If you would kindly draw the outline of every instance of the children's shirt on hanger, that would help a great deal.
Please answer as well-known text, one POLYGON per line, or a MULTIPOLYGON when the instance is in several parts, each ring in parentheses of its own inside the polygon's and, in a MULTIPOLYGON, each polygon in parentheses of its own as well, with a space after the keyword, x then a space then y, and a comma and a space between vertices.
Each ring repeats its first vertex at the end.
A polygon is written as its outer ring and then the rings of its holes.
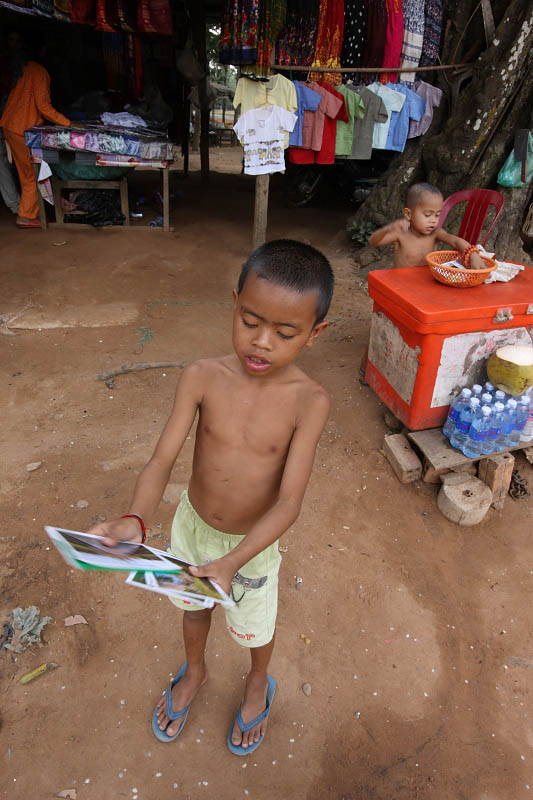
POLYGON ((294 128, 289 137, 289 145, 302 147, 302 135, 304 115, 305 111, 316 112, 322 99, 322 95, 318 92, 310 88, 300 81, 294 81, 297 99, 297 107, 296 112, 297 120, 294 128))
MULTIPOLYGON (((281 74, 275 74, 266 81, 255 81, 249 78, 240 78, 237 84, 232 106, 237 109, 240 104, 242 114, 265 103, 270 103, 285 109, 291 112, 295 112, 297 108, 297 102, 296 91, 293 83, 281 74)), ((285 148, 289 145, 289 134, 285 133, 285 148)))
POLYGON ((425 134, 430 127, 433 117, 434 109, 440 106, 443 94, 442 90, 434 86, 423 81, 415 83, 415 91, 425 102, 425 110, 423 116, 419 121, 411 120, 409 130, 408 139, 425 134))
POLYGON ((233 129, 244 146, 244 173, 255 175, 284 171, 285 167, 284 152, 284 141, 285 133, 292 131, 296 122, 296 114, 278 106, 273 105, 265 107, 252 109, 241 115, 233 129))
POLYGON ((304 84, 321 95, 321 101, 315 113, 308 111, 304 112, 304 117, 302 127, 302 148, 309 149, 319 152, 322 146, 323 140, 324 125, 326 118, 334 119, 339 111, 341 104, 340 100, 336 99, 331 93, 314 81, 304 84))
POLYGON ((360 95, 364 104, 365 112, 363 119, 356 118, 354 122, 354 131, 351 154, 353 159, 367 160, 371 158, 372 152, 373 135, 375 127, 387 122, 389 115, 383 99, 375 93, 371 91, 365 86, 355 86, 347 83, 347 88, 351 91, 360 95))
POLYGON ((353 143, 355 119, 363 119, 365 115, 365 108, 364 103, 360 95, 343 85, 337 87, 337 91, 344 96, 348 117, 348 123, 338 119, 336 127, 336 134, 335 155, 351 155, 353 143))
POLYGON ((315 148, 317 143, 314 127, 312 133, 313 137, 312 141, 313 147, 289 148, 289 159, 292 163, 303 164, 313 163, 330 164, 335 160, 336 125, 337 118, 348 123, 348 117, 345 100, 342 94, 324 81, 317 85, 313 81, 309 84, 315 90, 323 93, 323 99, 317 111, 314 115, 309 112, 305 112, 303 138, 304 146, 306 142, 306 132, 305 125, 308 115, 318 117, 322 106, 327 111, 323 115, 321 141, 318 152, 315 148))
POLYGON ((401 93, 379 83, 375 82, 367 88, 382 99, 386 108, 388 114, 388 118, 386 122, 375 125, 373 135, 372 147, 375 149, 386 149, 388 134, 391 123, 394 124, 393 114, 398 114, 401 110, 405 102, 405 96, 401 93))
POLYGON ((424 100, 420 96, 410 89, 402 84, 387 84, 388 87, 395 91, 399 92, 405 96, 405 101, 401 110, 394 117, 389 128, 386 145, 386 149, 401 152, 404 150, 409 130, 409 123, 411 118, 417 122, 421 120, 424 113, 426 105, 424 100))

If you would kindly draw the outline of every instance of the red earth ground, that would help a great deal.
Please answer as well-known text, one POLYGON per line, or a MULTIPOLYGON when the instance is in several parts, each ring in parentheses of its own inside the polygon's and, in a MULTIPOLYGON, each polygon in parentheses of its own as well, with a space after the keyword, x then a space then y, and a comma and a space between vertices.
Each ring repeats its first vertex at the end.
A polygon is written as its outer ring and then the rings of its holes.
MULTIPOLYGON (((231 291, 251 243, 253 180, 239 174, 237 147, 220 153, 208 188, 193 170, 187 182, 174 177, 173 233, 149 229, 144 218, 135 229, 18 231, 5 208, 0 213, 2 423, 0 567, 2 612, 34 604, 54 620, 44 628, 44 646, 17 655, 1 652, 0 794, 12 800, 40 800, 72 787, 79 799, 282 800, 525 800, 533 795, 533 731, 530 702, 533 672, 531 500, 507 500, 503 512, 490 510, 482 524, 465 529, 448 522, 436 508, 437 487, 420 482, 401 486, 381 452, 384 432, 383 405, 357 381, 357 366, 367 338, 371 303, 349 260, 342 235, 347 208, 287 210, 277 178, 273 183, 268 237, 300 238, 324 250, 333 260, 337 282, 329 329, 300 363, 332 393, 332 412, 321 442, 300 519, 283 537, 278 636, 271 667, 278 688, 265 741, 255 754, 239 760, 227 751, 226 734, 240 700, 249 655, 226 635, 223 614, 217 612, 207 653, 210 678, 193 705, 183 734, 169 747, 156 741, 149 727, 154 704, 183 659, 180 615, 166 599, 125 586, 123 576, 72 571, 49 544, 42 528, 47 523, 85 531, 100 517, 124 513, 136 475, 149 457, 170 410, 179 368, 153 369, 118 376, 112 390, 96 378, 100 372, 139 362, 184 361, 230 351, 231 291), (26 686, 18 683, 22 674, 47 660, 60 666, 26 686), (89 624, 64 627, 65 617, 81 613, 89 624), (25 465, 38 460, 43 466, 29 473, 25 465)), ((189 439, 173 471, 171 489, 152 524, 148 542, 165 547, 179 489, 188 482, 193 440, 189 439)), ((533 470, 520 455, 516 465, 533 486, 533 470)), ((147 194, 153 187, 151 176, 133 176, 147 194)))

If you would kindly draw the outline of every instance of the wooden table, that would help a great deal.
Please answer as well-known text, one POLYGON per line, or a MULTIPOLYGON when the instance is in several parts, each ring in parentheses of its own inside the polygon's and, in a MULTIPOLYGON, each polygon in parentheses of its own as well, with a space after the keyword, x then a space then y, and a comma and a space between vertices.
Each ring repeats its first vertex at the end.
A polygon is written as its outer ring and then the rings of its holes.
MULTIPOLYGON (((130 220, 127 181, 126 176, 118 180, 61 180, 55 176, 51 176, 51 181, 56 220, 48 224, 46 217, 46 206, 41 194, 38 190, 39 209, 41 226, 45 230, 48 226, 69 227, 75 224, 86 226, 86 223, 64 223, 64 211, 61 206, 61 189, 114 189, 120 191, 121 210, 125 218, 124 226, 130 226, 130 220)), ((163 231, 170 231, 170 206, 169 179, 170 161, 168 167, 150 167, 145 165, 137 167, 128 167, 128 169, 157 170, 162 173, 163 195, 163 231)), ((41 162, 33 162, 35 178, 37 182, 41 162)), ((112 227, 123 227, 121 226, 108 226, 112 227)))

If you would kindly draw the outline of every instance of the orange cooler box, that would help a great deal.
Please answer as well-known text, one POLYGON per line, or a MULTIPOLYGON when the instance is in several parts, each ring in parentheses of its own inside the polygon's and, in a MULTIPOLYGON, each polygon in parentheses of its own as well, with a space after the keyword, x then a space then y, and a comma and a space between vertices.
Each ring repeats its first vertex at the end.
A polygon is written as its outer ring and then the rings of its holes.
POLYGON ((374 302, 372 317, 366 380, 387 407, 411 430, 421 430, 444 425, 451 399, 464 387, 486 382, 485 364, 491 353, 504 344, 532 345, 533 341, 533 269, 527 267, 508 283, 498 282, 471 288, 457 288, 440 284, 433 279, 428 267, 400 268, 370 272, 368 278, 369 293, 374 302))

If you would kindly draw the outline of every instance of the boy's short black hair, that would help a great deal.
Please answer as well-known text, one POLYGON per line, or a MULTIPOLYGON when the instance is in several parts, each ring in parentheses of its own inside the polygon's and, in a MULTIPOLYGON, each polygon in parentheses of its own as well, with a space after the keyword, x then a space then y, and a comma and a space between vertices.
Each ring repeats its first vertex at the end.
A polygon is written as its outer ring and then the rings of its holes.
POLYGON ((324 319, 329 309, 333 293, 334 283, 333 271, 327 258, 317 249, 299 241, 287 239, 280 239, 265 243, 254 250, 243 265, 238 283, 238 295, 242 291, 247 276, 251 271, 259 277, 278 285, 286 287, 300 293, 314 290, 318 291, 317 313, 315 325, 324 319))
POLYGON ((417 206, 421 196, 424 193, 437 194, 442 196, 442 192, 435 186, 425 182, 420 182, 410 186, 407 192, 406 201, 406 207, 412 209, 417 206))

